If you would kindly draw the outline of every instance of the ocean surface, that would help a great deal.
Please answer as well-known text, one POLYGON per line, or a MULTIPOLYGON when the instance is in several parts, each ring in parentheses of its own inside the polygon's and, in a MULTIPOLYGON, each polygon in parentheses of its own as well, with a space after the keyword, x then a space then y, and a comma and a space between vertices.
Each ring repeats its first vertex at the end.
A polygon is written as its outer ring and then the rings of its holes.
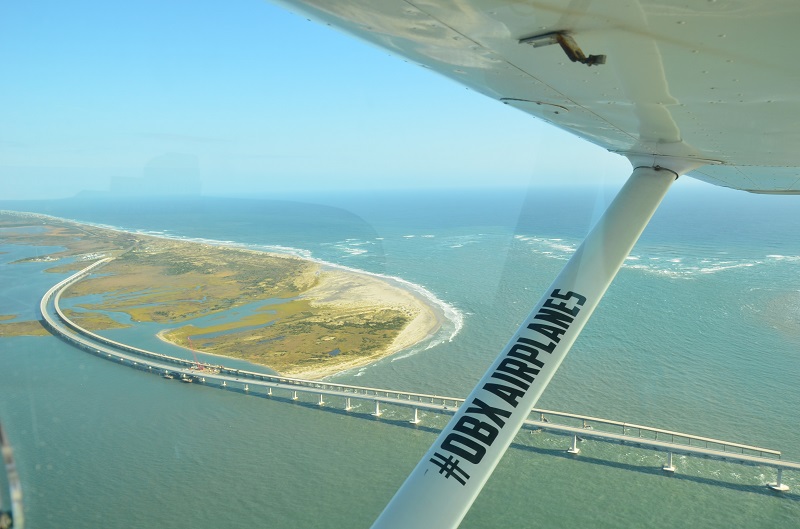
MULTIPOLYGON (((368 528, 436 437, 448 418, 423 414, 421 426, 408 425, 405 410, 389 410, 383 417, 341 412, 333 401, 320 410, 311 396, 297 403, 175 383, 96 358, 51 337, 0 337, 0 418, 15 449, 29 528, 368 528)), ((782 450, 784 459, 800 461, 800 197, 761 196, 675 184, 537 407, 626 421, 782 450)), ((0 202, 0 208, 37 212, 134 231, 282 251, 408 281, 421 288, 447 311, 448 322, 432 340, 369 366, 332 377, 339 382, 465 397, 557 274, 614 194, 612 190, 531 189, 298 195, 280 200, 209 198, 136 201, 75 199, 44 202, 0 202)), ((791 491, 778 496, 763 485, 776 479, 773 470, 693 457, 676 457, 674 477, 661 473, 665 454, 586 439, 577 458, 565 455, 571 439, 548 433, 521 433, 465 519, 462 528, 546 527, 641 528, 792 528, 800 521, 800 474, 783 473, 791 491)), ((47 248, 4 245, 0 234, 0 313, 35 319, 41 295, 67 274, 44 273, 53 263, 7 264, 24 257, 47 254, 47 248)), ((173 354, 187 353, 156 340, 157 324, 107 332, 131 344, 173 354)))

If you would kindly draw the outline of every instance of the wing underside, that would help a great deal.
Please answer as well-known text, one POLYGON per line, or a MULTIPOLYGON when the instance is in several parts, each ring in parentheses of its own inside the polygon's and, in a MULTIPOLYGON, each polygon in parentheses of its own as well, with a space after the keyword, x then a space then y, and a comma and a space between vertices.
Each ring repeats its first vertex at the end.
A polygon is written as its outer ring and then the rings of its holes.
POLYGON ((792 0, 758 3, 739 0, 688 2, 669 0, 548 0, 520 2, 489 0, 289 0, 282 3, 315 19, 337 27, 442 74, 477 91, 629 158, 656 156, 696 160, 703 166, 689 175, 716 185, 763 193, 800 193, 800 157, 796 154, 800 139, 800 71, 794 58, 800 5, 792 0), (575 61, 579 57, 604 56, 596 65, 575 61))

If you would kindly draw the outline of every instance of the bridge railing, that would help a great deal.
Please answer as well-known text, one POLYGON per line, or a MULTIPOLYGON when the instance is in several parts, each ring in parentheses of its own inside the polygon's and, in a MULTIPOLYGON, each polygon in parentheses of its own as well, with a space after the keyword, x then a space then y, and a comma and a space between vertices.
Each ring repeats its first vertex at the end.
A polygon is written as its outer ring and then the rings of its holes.
POLYGON ((569 413, 534 408, 532 413, 537 414, 540 422, 548 422, 550 417, 559 417, 579 421, 585 429, 601 426, 618 428, 625 435, 636 434, 640 437, 644 437, 657 440, 663 440, 678 444, 685 444, 689 446, 703 446, 707 448, 714 448, 732 452, 757 454, 761 456, 781 457, 781 451, 746 444, 730 442, 712 438, 631 423, 569 413))

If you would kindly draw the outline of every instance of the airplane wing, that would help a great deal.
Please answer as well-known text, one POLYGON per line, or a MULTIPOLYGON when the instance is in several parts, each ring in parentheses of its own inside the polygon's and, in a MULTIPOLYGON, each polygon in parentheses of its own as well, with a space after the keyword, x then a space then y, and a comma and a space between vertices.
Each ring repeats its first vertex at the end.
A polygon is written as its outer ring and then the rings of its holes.
POLYGON ((525 0, 285 0, 286 4, 321 22, 337 27, 630 159, 633 169, 631 177, 597 223, 373 525, 373 529, 441 528, 458 526, 591 315, 673 181, 682 173, 718 185, 759 193, 800 194, 800 157, 796 149, 800 139, 800 71, 794 60, 800 5, 794 0, 755 3, 744 0, 525 0))
POLYGON ((323 23, 332 25, 444 75, 483 94, 528 113, 610 150, 633 159, 654 156, 697 160, 701 166, 688 175, 716 185, 760 193, 800 194, 800 126, 800 71, 794 58, 797 25, 800 20, 800 4, 792 0, 780 0, 764 3, 735 0, 707 0, 692 2, 673 0, 535 0, 520 2, 493 0, 280 0, 285 6, 323 23))

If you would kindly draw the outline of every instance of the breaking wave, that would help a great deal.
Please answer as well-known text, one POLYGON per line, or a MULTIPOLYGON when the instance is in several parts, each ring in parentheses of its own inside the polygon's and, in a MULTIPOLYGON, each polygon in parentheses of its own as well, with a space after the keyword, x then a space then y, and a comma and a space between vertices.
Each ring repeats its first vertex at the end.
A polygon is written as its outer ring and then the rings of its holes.
MULTIPOLYGON (((719 252, 715 255, 693 255, 687 251, 686 255, 676 256, 679 251, 672 248, 654 249, 646 248, 635 248, 623 264, 622 268, 637 270, 666 277, 691 279, 701 275, 720 273, 738 269, 755 267, 778 262, 800 262, 800 256, 768 255, 761 257, 748 257, 736 258, 727 253, 719 252)), ((569 259, 578 247, 579 242, 556 238, 522 235, 514 235, 515 240, 524 245, 533 252, 546 257, 565 261, 569 259)))

